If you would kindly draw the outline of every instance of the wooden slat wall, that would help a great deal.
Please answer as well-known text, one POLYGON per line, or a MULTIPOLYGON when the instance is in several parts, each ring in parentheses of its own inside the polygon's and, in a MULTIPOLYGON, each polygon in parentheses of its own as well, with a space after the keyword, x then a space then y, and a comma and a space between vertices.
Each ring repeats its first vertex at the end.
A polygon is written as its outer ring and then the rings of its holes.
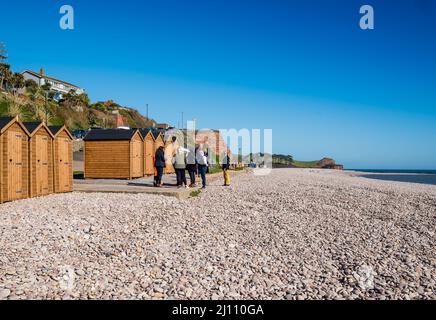
POLYGON ((144 140, 144 175, 153 175, 154 173, 154 166, 153 162, 154 156, 154 141, 152 135, 149 133, 144 140))
POLYGON ((163 139, 161 135, 159 135, 157 139, 154 142, 154 152, 156 152, 156 151, 159 147, 160 146, 164 146, 164 144, 165 144, 163 139))
POLYGON ((35 197, 37 193, 36 186, 36 160, 37 156, 36 151, 37 146, 36 145, 36 136, 34 136, 29 139, 29 197, 35 197))
POLYGON ((107 178, 130 179, 130 141, 85 141, 84 152, 85 157, 84 162, 85 178, 107 178))
POLYGON ((131 173, 131 178, 136 178, 143 177, 144 173, 144 164, 142 154, 143 156, 143 141, 139 133, 137 132, 133 137, 131 141, 131 155, 130 159, 131 163, 131 169, 132 175, 131 173))
POLYGON ((49 140, 48 152, 49 170, 49 193, 53 193, 55 192, 54 187, 54 157, 53 153, 54 149, 53 150, 54 145, 54 141, 50 135, 48 136, 49 140))
POLYGON ((164 141, 161 135, 160 134, 156 140, 155 140, 154 145, 154 149, 155 153, 156 151, 159 147, 160 146, 164 146, 164 141))
POLYGON ((4 149, 4 141, 3 143, 4 138, 3 135, 0 134, 0 203, 3 203, 3 199, 4 195, 3 196, 4 186, 3 188, 4 178, 3 180, 4 174, 3 170, 4 166, 4 160, 6 152, 5 154, 4 149))
POLYGON ((64 133, 66 138, 67 138, 71 141, 70 142, 68 145, 67 151, 68 153, 68 164, 69 162, 68 170, 67 175, 68 173, 68 188, 67 192, 72 192, 73 190, 73 146, 73 142, 70 138, 66 133, 64 133))
MULTIPOLYGON (((29 196, 29 189, 28 180, 29 176, 28 157, 28 138, 27 134, 21 127, 18 123, 14 123, 1 135, 0 139, 2 139, 2 150, 1 159, 2 163, 1 186, 1 201, 5 202, 13 200, 24 199, 29 196), (9 162, 9 153, 11 146, 8 136, 9 132, 13 132, 22 135, 21 145, 21 149, 19 146, 14 152, 21 153, 21 177, 13 177, 13 179, 21 179, 21 192, 20 196, 13 198, 9 197, 9 187, 10 182, 14 183, 13 181, 9 181, 9 176, 8 172, 9 168, 8 164, 9 162)), ((17 182, 20 180, 16 180, 17 182)))
POLYGON ((1 183, 2 187, 2 191, 1 189, 2 194, 1 198, 3 203, 4 202, 9 201, 8 198, 9 198, 8 191, 8 136, 7 131, 1 135, 2 143, 2 155, 1 159, 2 163, 2 179, 1 183))
POLYGON ((53 140, 49 133, 47 132, 46 128, 42 127, 30 138, 29 145, 29 164, 30 172, 29 187, 30 197, 34 197, 44 195, 44 193, 40 194, 37 190, 37 141, 37 136, 47 138, 48 143, 47 148, 48 174, 48 182, 47 180, 48 189, 46 194, 50 194, 54 192, 54 183, 53 152, 53 140))
POLYGON ((73 158, 72 141, 69 135, 64 130, 55 137, 55 140, 53 146, 54 153, 53 156, 54 160, 53 164, 54 168, 54 189, 56 193, 73 192, 73 158), (67 139, 69 142, 67 147, 63 148, 61 142, 58 141, 67 139), (67 168, 61 166, 64 161, 68 162, 67 168), (61 158, 63 161, 59 162, 61 158))

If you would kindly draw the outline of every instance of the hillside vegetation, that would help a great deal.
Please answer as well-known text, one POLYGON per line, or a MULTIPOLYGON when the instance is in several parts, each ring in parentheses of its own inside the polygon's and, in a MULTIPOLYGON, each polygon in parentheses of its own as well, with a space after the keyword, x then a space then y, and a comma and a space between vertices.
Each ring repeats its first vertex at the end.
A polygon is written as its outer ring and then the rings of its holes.
POLYGON ((50 125, 60 125, 65 124, 70 130, 79 129, 87 129, 94 126, 100 127, 111 128, 116 127, 118 114, 123 118, 124 125, 132 127, 147 127, 155 125, 155 122, 143 116, 136 110, 120 106, 113 101, 101 102, 90 104, 88 99, 85 95, 81 97, 70 94, 65 95, 65 99, 58 102, 48 99, 36 97, 26 89, 25 93, 15 96, 5 92, 0 92, 0 116, 14 116, 18 115, 22 121, 45 121, 50 125))
POLYGON ((12 72, 11 67, 5 60, 7 59, 5 47, 0 42, 0 116, 19 116, 22 121, 44 121, 50 125, 60 125, 65 124, 70 130, 79 129, 87 129, 94 126, 109 128, 117 127, 117 124, 132 127, 151 127, 156 124, 154 121, 143 116, 136 110, 131 108, 121 106, 111 100, 103 102, 91 103, 86 93, 76 94, 74 91, 64 94, 61 100, 54 99, 55 94, 48 83, 40 86, 35 82, 31 80, 25 80, 22 74, 12 72))

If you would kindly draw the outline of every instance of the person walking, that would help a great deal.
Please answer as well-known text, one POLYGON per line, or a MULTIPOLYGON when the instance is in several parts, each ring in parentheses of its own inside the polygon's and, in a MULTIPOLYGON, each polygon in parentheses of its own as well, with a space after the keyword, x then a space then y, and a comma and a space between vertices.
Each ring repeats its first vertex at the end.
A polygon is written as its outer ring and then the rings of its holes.
POLYGON ((223 160, 222 166, 224 181, 224 186, 230 186, 230 176, 229 172, 230 166, 230 155, 231 153, 229 149, 228 149, 225 156, 223 160))
POLYGON ((206 174, 208 165, 207 158, 203 149, 203 147, 204 146, 200 145, 196 153, 196 157, 198 165, 198 170, 200 174, 202 181, 202 189, 206 189, 206 184, 207 186, 206 179, 206 174))
POLYGON ((164 151, 164 147, 162 146, 158 146, 160 147, 156 150, 155 157, 155 162, 154 164, 156 169, 155 184, 154 182, 155 187, 161 187, 163 186, 162 179, 163 174, 166 163, 165 158, 164 151))
POLYGON ((187 162, 186 167, 187 170, 190 178, 190 187, 196 187, 196 176, 197 170, 196 153, 195 149, 190 149, 187 155, 186 162, 187 162))
POLYGON ((173 164, 176 172, 177 186, 178 188, 185 187, 187 188, 186 169, 186 154, 189 153, 189 150, 182 147, 178 147, 175 155, 173 159, 174 159, 174 163, 173 164))

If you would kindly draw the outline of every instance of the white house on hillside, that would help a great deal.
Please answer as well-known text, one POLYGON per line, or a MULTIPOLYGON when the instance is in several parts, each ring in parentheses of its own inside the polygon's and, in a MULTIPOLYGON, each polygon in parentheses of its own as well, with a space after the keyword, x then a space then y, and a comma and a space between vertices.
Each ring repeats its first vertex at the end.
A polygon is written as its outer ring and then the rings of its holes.
POLYGON ((55 92, 55 99, 58 100, 62 98, 62 94, 69 93, 72 89, 76 94, 80 94, 84 93, 84 89, 70 83, 48 76, 44 74, 44 71, 41 67, 40 73, 35 72, 30 70, 26 70, 21 73, 25 80, 32 80, 36 82, 40 86, 44 85, 45 83, 49 83, 51 86, 51 90, 55 92))

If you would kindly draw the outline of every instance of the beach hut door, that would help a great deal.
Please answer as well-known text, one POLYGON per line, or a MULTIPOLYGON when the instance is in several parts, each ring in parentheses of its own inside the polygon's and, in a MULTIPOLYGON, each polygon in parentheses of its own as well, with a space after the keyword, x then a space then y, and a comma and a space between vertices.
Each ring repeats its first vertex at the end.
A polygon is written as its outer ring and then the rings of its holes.
POLYGON ((22 192, 23 194, 22 186, 23 188, 23 177, 22 146, 23 134, 19 132, 9 131, 8 134, 8 197, 10 201, 14 200, 23 198, 22 192))
POLYGON ((70 169, 69 159, 68 154, 69 156, 69 140, 67 139, 59 139, 59 188, 61 192, 64 191, 68 191, 69 187, 70 175, 71 174, 69 169, 70 169))
POLYGON ((48 182, 49 178, 48 161, 48 138, 45 136, 38 136, 37 134, 36 139, 36 177, 37 195, 44 195, 48 194, 48 182))
POLYGON ((153 174, 154 170, 153 165, 153 141, 151 141, 147 139, 145 145, 145 168, 146 174, 153 174))
POLYGON ((133 176, 138 177, 142 175, 141 170, 141 161, 142 157, 141 156, 142 152, 141 151, 142 143, 141 141, 133 140, 133 145, 132 143, 133 151, 132 149, 133 157, 133 161, 132 166, 133 166, 132 170, 133 176))

